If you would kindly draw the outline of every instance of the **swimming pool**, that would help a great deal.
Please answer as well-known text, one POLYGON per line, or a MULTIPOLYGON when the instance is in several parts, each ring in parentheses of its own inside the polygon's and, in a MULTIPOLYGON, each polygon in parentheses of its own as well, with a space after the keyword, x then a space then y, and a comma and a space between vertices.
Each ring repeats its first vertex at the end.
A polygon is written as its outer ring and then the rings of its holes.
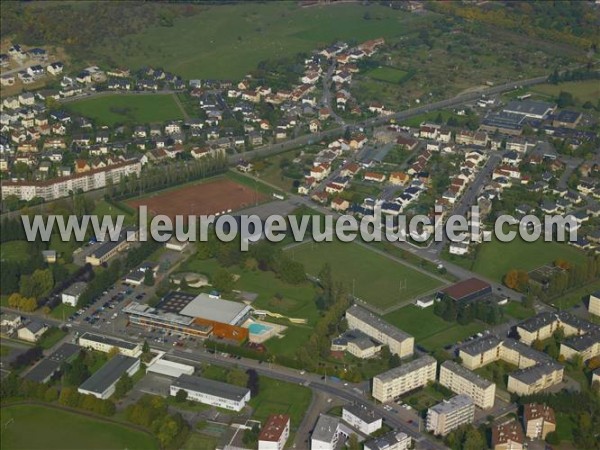
POLYGON ((261 335, 271 330, 273 328, 272 327, 259 323, 253 323, 248 326, 248 328, 250 333, 258 335, 261 335))

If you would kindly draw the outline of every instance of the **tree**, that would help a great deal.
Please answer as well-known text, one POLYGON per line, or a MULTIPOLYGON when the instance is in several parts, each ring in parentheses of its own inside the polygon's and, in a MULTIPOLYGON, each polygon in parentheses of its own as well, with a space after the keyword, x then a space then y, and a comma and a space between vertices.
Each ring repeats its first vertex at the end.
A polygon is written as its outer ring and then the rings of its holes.
POLYGON ((150 353, 150 348, 149 344, 147 340, 144 340, 144 342, 142 347, 142 351, 145 355, 146 354, 150 353))
POLYGON ((463 443, 463 450, 479 450, 483 449, 487 447, 485 441, 484 437, 482 435, 477 429, 473 428, 469 428, 466 433, 463 443))
POLYGON ((220 291, 225 292, 229 292, 232 288, 233 283, 234 279, 233 275, 226 269, 222 268, 218 268, 215 272, 212 280, 212 284, 214 288, 220 291))
POLYGON ((119 354, 120 352, 119 348, 115 346, 114 346, 109 350, 108 354, 108 358, 111 359, 115 356, 119 354))
POLYGON ((360 445, 358 441, 357 435, 353 433, 354 434, 351 434, 348 440, 346 445, 347 445, 348 450, 360 450, 360 445))
POLYGON ((149 286, 153 286, 154 284, 154 275, 152 270, 151 269, 147 269, 144 273, 144 285, 149 286))
POLYGON ((543 351, 544 349, 544 345, 543 341, 537 339, 533 341, 532 346, 535 349, 539 351, 543 351))
POLYGON ((245 387, 248 382, 248 375, 243 371, 239 369, 231 369, 227 375, 227 383, 232 384, 238 386, 245 387))
POLYGON ((125 372, 117 382, 115 386, 115 390, 114 394, 115 398, 120 399, 124 397, 129 391, 133 386, 133 381, 131 377, 125 372))
POLYGON ((557 445, 560 443, 560 439, 558 434, 554 431, 550 432, 546 435, 546 442, 551 445, 557 445))
POLYGON ((187 400, 188 396, 188 392, 187 391, 183 389, 179 389, 176 394, 175 397, 176 402, 181 403, 182 403, 187 400))

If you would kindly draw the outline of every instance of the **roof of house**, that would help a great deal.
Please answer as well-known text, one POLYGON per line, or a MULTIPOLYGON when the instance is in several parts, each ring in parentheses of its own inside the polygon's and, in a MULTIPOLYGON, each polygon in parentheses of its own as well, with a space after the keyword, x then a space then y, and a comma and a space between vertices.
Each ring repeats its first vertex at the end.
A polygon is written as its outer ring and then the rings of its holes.
POLYGON ((280 414, 270 415, 265 424, 262 428, 259 437, 259 441, 263 441, 278 442, 288 425, 290 421, 290 417, 288 415, 280 414))
POLYGON ((174 386, 183 389, 199 392, 208 393, 215 396, 238 402, 245 398, 250 391, 246 388, 225 383, 218 381, 200 377, 183 374, 172 382, 171 386, 174 386))

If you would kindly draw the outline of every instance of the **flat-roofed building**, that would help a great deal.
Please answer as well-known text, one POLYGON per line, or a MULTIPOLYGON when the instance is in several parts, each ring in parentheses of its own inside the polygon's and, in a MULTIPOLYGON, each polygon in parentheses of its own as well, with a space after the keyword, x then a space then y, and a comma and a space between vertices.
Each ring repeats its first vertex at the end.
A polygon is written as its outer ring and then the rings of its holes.
POLYGON ((461 302, 472 301, 492 293, 491 284, 477 278, 470 278, 458 282, 441 290, 440 294, 448 297, 456 302, 461 302))
POLYGON ((47 383, 58 371, 64 362, 69 362, 76 358, 79 355, 81 348, 77 345, 70 343, 63 343, 51 354, 47 357, 43 359, 28 372, 25 374, 24 378, 38 383, 47 383))
POLYGON ((120 354, 115 356, 106 363, 96 372, 89 378, 78 388, 78 392, 82 394, 90 394, 102 399, 107 399, 114 393, 116 384, 121 377, 125 374, 132 376, 139 370, 141 360, 120 354))
POLYGON ((76 307, 80 296, 87 287, 87 283, 81 282, 75 282, 64 290, 61 295, 62 303, 74 307, 76 307))
POLYGON ((595 291, 597 292, 592 293, 589 297, 588 309, 589 313, 598 316, 600 316, 600 291, 595 291))
POLYGON ((523 413, 523 419, 526 436, 531 439, 545 439, 547 434, 556 430, 556 424, 555 413, 553 409, 547 405, 535 403, 524 404, 523 413))
POLYGON ((406 358, 412 356, 414 349, 414 338, 408 334, 395 327, 373 313, 357 305, 352 305, 346 312, 346 317, 349 329, 357 329, 379 342, 389 347, 391 353, 397 355, 401 358, 406 358))
POLYGON ((517 101, 519 100, 510 101, 503 109, 504 112, 521 115, 533 119, 544 119, 556 110, 556 105, 547 102, 537 101, 526 99, 528 100, 517 101))
POLYGON ((449 360, 440 365, 439 383, 457 394, 466 394, 472 399, 476 406, 485 409, 493 407, 494 403, 496 385, 457 363, 453 361, 449 360))
POLYGON ((346 351, 357 358, 364 359, 374 357, 379 353, 383 346, 383 345, 361 331, 356 329, 352 329, 345 332, 337 338, 333 339, 331 347, 331 351, 346 351))
POLYGON ((397 431, 391 431, 377 438, 365 442, 364 446, 364 450, 407 450, 411 448, 412 440, 406 433, 397 431))
POLYGON ((133 342, 107 336, 87 332, 80 336, 78 342, 81 347, 95 350, 106 353, 110 352, 113 348, 117 348, 122 355, 133 357, 138 357, 142 352, 142 345, 138 343, 133 342))
POLYGON ((289 415, 279 414, 269 416, 259 435, 258 442, 258 450, 282 450, 284 447, 286 442, 289 437, 290 429, 290 419, 289 415))
POLYGON ((562 382, 564 374, 564 367, 556 362, 552 361, 548 361, 537 364, 533 366, 511 372, 508 377, 508 381, 507 388, 508 392, 522 396, 531 395, 562 382))
POLYGON ((382 427, 382 417, 369 407, 365 405, 357 404, 350 404, 344 406, 342 410, 342 419, 351 426, 355 428, 359 431, 365 434, 371 434, 382 427))
POLYGON ((321 414, 318 419, 311 436, 311 450, 335 450, 339 440, 340 432, 339 428, 340 424, 340 418, 330 416, 325 414, 321 414))
POLYGON ((465 394, 460 394, 442 402, 428 409, 426 424, 426 429, 436 435, 444 436, 461 425, 465 424, 472 423, 474 419, 475 406, 471 398, 465 394))
POLYGON ((525 438, 522 427, 519 422, 513 419, 511 419, 503 423, 494 425, 492 428, 492 435, 491 442, 493 450, 522 450, 524 447, 525 438))
POLYGON ((583 361, 586 361, 592 358, 600 355, 600 330, 596 330, 585 334, 571 337, 561 342, 560 349, 560 355, 564 357, 567 360, 571 360, 576 356, 581 356, 583 361))
POLYGON ((186 375, 182 375, 173 381, 170 387, 170 395, 175 396, 179 390, 185 390, 188 395, 188 399, 194 401, 238 412, 242 410, 251 397, 249 389, 205 378, 186 375))
POLYGON ((128 227, 123 229, 119 234, 118 238, 114 241, 109 239, 103 242, 92 244, 94 246, 89 254, 85 257, 85 262, 94 266, 98 266, 106 262, 119 253, 128 249, 134 241, 138 240, 139 231, 132 227, 128 227))
POLYGON ((171 377, 176 378, 184 374, 187 375, 193 375, 195 370, 194 366, 189 365, 167 360, 160 358, 148 366, 146 370, 147 373, 154 373, 171 377))
POLYGON ((428 355, 424 356, 387 371, 374 377, 373 382, 372 394, 374 398, 383 403, 393 400, 403 394, 418 388, 425 386, 430 382, 435 381, 437 372, 437 361, 432 357, 428 355))

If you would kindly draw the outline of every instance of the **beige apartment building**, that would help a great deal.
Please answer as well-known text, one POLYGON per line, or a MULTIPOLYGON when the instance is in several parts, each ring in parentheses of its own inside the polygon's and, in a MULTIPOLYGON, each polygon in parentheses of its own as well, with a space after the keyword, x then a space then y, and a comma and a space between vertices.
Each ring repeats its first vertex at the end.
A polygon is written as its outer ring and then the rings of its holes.
POLYGON ((588 309, 589 313, 598 316, 600 316, 600 291, 595 292, 589 296, 589 300, 588 309))
POLYGON ((544 340, 550 337, 559 327, 563 329, 565 336, 582 335, 594 330, 598 327, 591 323, 563 311, 558 313, 544 312, 521 322, 517 326, 517 331, 520 337, 520 341, 530 346, 536 340, 544 340))
POLYGON ((526 432, 526 436, 531 439, 545 439, 548 433, 555 431, 556 427, 556 422, 554 410, 546 405, 533 403, 524 405, 523 421, 526 432))
POLYGON ((464 424, 472 423, 474 419, 475 406, 472 400, 469 396, 461 394, 439 403, 428 410, 426 422, 426 429, 436 435, 444 436, 454 429, 464 424))
POLYGON ((375 340, 389 347, 391 353, 397 355, 401 358, 406 358, 412 356, 414 351, 414 338, 408 334, 395 327, 373 313, 355 304, 346 311, 346 317, 348 324, 348 329, 355 329, 360 331, 375 340))
POLYGON ((582 356, 583 362, 600 355, 600 329, 586 334, 569 338, 562 342, 560 346, 560 355, 564 357, 567 361, 576 356, 582 356))
POLYGON ((464 394, 469 396, 473 401, 476 406, 485 409, 493 407, 495 398, 496 385, 453 361, 448 360, 441 364, 439 376, 439 383, 457 394, 464 394))
POLYGON ((437 372, 437 361, 429 355, 426 355, 413 361, 409 362, 380 374, 373 378, 372 394, 375 399, 383 403, 393 400, 405 393, 424 386, 431 382, 435 381, 437 372))
POLYGON ((520 396, 531 395, 562 382, 564 374, 564 367, 556 362, 552 361, 548 361, 524 369, 520 369, 510 373, 508 377, 507 391, 511 393, 514 393, 520 396))

